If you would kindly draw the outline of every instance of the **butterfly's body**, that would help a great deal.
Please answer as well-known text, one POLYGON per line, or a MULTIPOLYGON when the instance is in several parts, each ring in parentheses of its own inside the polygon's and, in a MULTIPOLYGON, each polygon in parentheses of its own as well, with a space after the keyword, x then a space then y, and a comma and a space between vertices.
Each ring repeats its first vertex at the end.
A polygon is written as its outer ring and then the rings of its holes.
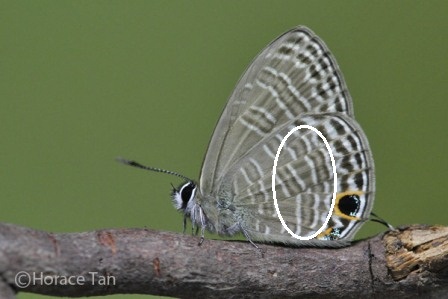
POLYGON ((231 235, 241 232, 251 241, 279 242, 297 246, 313 246, 336 247, 348 244, 372 210, 374 195, 374 171, 373 160, 367 140, 362 130, 353 117, 352 101, 337 63, 323 42, 306 27, 298 27, 285 33, 270 44, 255 58, 238 83, 225 108, 212 136, 203 164, 199 183, 187 182, 172 192, 175 207, 191 218, 193 225, 223 235, 231 235), (278 159, 276 175, 276 191, 279 209, 288 227, 297 234, 303 236, 311 235, 323 225, 329 212, 334 212, 325 229, 317 238, 306 241, 295 239, 283 227, 275 210, 271 185, 272 169, 276 152, 284 136, 293 128, 302 125, 309 125, 319 130, 328 141, 333 152, 337 174, 337 193, 334 210, 330 211, 334 185, 330 157, 321 139, 311 131, 297 131, 289 137, 278 159))

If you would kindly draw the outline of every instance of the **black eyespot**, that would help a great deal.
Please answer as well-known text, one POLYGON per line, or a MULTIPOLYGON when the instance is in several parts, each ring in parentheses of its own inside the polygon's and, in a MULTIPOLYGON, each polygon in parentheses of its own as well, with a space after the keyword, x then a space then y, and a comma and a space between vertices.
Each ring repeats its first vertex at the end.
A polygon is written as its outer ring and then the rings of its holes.
POLYGON ((353 216, 357 214, 360 208, 360 201, 359 196, 355 194, 350 194, 352 195, 346 195, 341 198, 340 199, 338 203, 339 210, 344 214, 349 216, 353 216))
POLYGON ((189 182, 185 184, 180 188, 179 193, 181 197, 182 201, 182 209, 184 209, 186 208, 188 203, 192 197, 196 186, 193 182, 189 182))

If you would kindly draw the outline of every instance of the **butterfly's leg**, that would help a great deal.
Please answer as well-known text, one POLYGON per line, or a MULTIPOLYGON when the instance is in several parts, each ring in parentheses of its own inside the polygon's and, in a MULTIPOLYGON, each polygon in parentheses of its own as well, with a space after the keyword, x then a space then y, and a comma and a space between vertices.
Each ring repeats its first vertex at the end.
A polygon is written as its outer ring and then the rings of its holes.
POLYGON ((186 228, 187 219, 186 215, 184 215, 183 222, 183 234, 185 234, 186 228))
POLYGON ((203 242, 205 238, 204 239, 205 229, 206 225, 204 216, 202 208, 199 207, 199 213, 201 225, 201 235, 200 240, 198 245, 200 246, 203 242))
POLYGON ((241 225, 241 224, 238 223, 239 226, 241 231, 243 232, 243 234, 246 238, 255 248, 260 249, 251 239, 248 233, 241 225))
POLYGON ((193 214, 191 214, 192 224, 192 235, 195 235, 195 231, 194 233, 196 226, 196 221, 195 223, 196 215, 196 211, 194 208, 191 213, 193 214))

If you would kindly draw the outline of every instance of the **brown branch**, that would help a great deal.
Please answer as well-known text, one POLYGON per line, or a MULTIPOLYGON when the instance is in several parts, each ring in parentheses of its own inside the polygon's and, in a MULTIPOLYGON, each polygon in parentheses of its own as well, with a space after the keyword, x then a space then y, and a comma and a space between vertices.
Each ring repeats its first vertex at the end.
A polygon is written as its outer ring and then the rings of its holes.
MULTIPOLYGON (((161 295, 186 298, 199 297, 229 298, 234 297, 362 297, 406 297, 419 295, 448 296, 448 228, 416 226, 388 233, 384 239, 380 236, 358 242, 349 247, 338 249, 294 248, 261 244, 263 255, 247 242, 207 240, 199 247, 197 237, 143 229, 111 229, 80 233, 49 233, 7 224, 0 224, 0 298, 14 298, 14 292, 22 291, 48 295, 72 297, 128 293, 161 295), (20 271, 37 279, 27 287, 21 289, 14 281, 20 271)), ((21 276, 19 283, 28 283, 27 276, 21 276)))

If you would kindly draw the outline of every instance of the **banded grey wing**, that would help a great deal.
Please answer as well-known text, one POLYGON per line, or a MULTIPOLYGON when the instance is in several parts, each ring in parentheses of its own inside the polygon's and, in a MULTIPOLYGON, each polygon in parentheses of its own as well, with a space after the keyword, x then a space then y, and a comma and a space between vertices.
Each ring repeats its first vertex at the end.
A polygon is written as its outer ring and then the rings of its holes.
MULTIPOLYGON (((337 246, 337 242, 330 242, 322 240, 350 240, 372 209, 374 190, 374 177, 373 162, 367 140, 353 116, 351 99, 337 63, 323 42, 307 28, 299 27, 284 34, 269 45, 257 56, 238 83, 216 127, 204 160, 200 180, 200 197, 215 200, 219 210, 212 218, 218 220, 215 224, 221 233, 226 233, 226 227, 234 228, 235 221, 252 240, 275 241, 296 244, 305 244, 337 246), (321 131, 329 142, 335 155, 338 178, 338 193, 335 209, 327 230, 319 236, 320 240, 313 240, 307 243, 290 237, 282 226, 275 211, 270 183, 275 154, 282 139, 291 129, 300 124, 312 125, 321 131)), ((280 210, 289 228, 303 236, 312 234, 320 228, 329 212, 333 190, 333 180, 330 160, 323 143, 316 134, 298 131, 291 136, 279 159, 277 177, 277 197, 280 210)))
MULTIPOLYGON (((321 246, 343 246, 346 242, 328 240, 351 240, 365 219, 370 215, 374 198, 374 167, 367 139, 359 126, 352 118, 340 113, 330 113, 326 114, 303 114, 299 119, 291 121, 275 130, 269 137, 264 139, 238 160, 235 167, 229 169, 221 182, 219 194, 235 194, 232 203, 236 217, 252 240, 272 241, 293 244, 321 246), (312 125, 325 135, 332 149, 338 173, 336 207, 324 233, 317 239, 302 241, 291 237, 281 224, 274 207, 271 186, 272 163, 263 161, 272 161, 283 137, 293 128, 304 124, 312 125)), ((279 157, 276 178, 277 202, 283 218, 290 229, 299 236, 307 236, 316 232, 323 224, 329 212, 333 193, 333 176, 330 158, 324 143, 314 132, 307 130, 298 130, 289 137, 279 157)))
POLYGON ((340 112, 352 116, 352 101, 342 75, 334 58, 323 41, 307 28, 300 26, 283 34, 266 47, 253 61, 239 81, 224 110, 216 126, 207 150, 207 154, 203 162, 199 185, 202 195, 214 195, 211 190, 217 190, 220 180, 229 168, 256 143, 270 134, 274 128, 300 116, 301 113, 340 112))

